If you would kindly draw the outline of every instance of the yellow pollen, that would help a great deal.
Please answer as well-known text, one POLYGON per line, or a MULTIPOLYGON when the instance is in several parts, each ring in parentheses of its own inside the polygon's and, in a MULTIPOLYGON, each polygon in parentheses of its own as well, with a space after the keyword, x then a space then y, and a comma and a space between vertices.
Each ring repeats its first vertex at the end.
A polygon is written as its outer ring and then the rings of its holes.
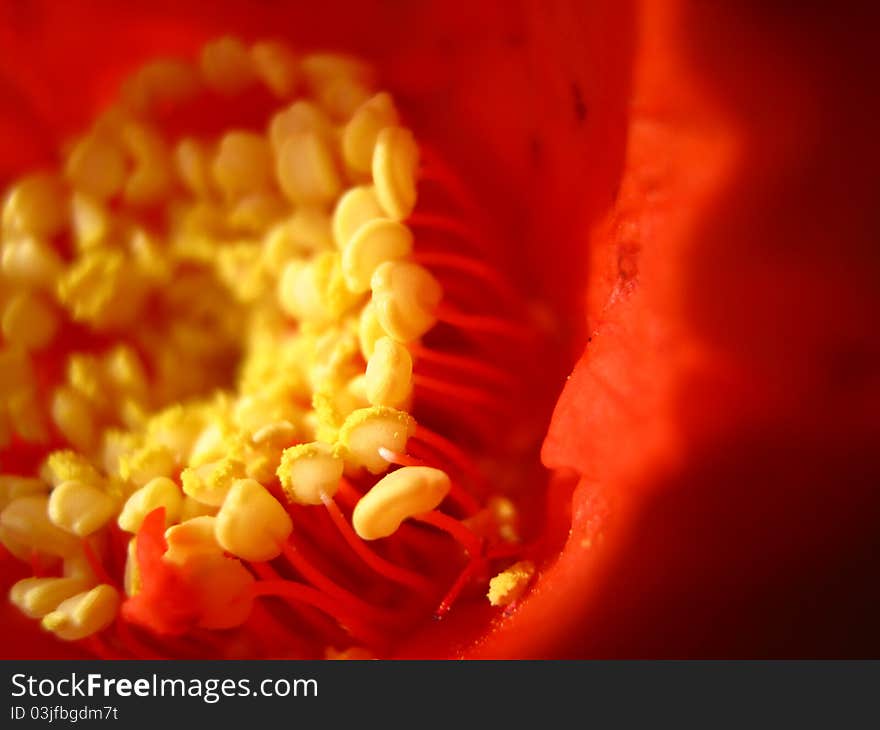
POLYGON ((181 474, 181 480, 185 494, 207 505, 216 506, 223 504, 228 492, 236 480, 245 477, 245 464, 238 459, 226 456, 216 461, 185 469, 181 474))
POLYGON ((277 474, 286 495, 290 501, 307 505, 321 504, 323 496, 333 497, 337 490, 343 473, 344 463, 329 445, 316 442, 290 447, 283 452, 277 474))
POLYGON ((535 565, 530 561, 520 561, 492 578, 487 596, 492 606, 506 606, 520 598, 524 593, 535 572, 535 565))
POLYGON ((367 494, 358 501, 352 517, 352 523, 357 533, 362 539, 371 540, 387 537, 395 533, 404 520, 433 510, 443 501, 452 486, 449 478, 442 470, 421 466, 406 466, 388 474, 375 484, 367 494))
POLYGON ((408 413, 383 406, 373 406, 368 408, 356 410, 347 417, 339 433, 338 440, 346 463, 354 467, 363 467, 373 474, 384 473, 389 467, 389 462, 381 455, 380 448, 396 453, 405 453, 407 441, 415 431, 415 421, 408 413))

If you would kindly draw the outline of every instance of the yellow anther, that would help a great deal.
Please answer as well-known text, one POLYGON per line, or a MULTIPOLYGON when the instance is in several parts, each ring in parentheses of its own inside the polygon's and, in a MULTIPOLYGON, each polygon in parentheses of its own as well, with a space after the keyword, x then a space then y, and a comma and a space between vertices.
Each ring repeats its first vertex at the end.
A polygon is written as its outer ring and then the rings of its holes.
POLYGON ((31 350, 41 349, 49 345, 54 337, 60 323, 55 310, 42 296, 33 292, 23 291, 12 296, 3 309, 2 322, 3 335, 8 344, 31 350))
POLYGON ((203 47, 200 57, 200 69, 206 85, 212 90, 222 95, 233 96, 245 90, 256 81, 256 75, 250 54, 242 42, 234 37, 226 36, 208 43, 203 47))
POLYGON ((63 557, 63 577, 68 578, 77 578, 84 581, 90 585, 94 585, 97 581, 96 575, 88 558, 85 554, 84 550, 80 549, 79 552, 63 557))
POLYGON ((330 217, 320 208, 303 207, 299 209, 290 217, 272 228, 264 240, 264 266, 275 275, 280 275, 284 265, 292 258, 315 252, 328 250, 333 248, 330 217))
POLYGON ((192 194, 198 197, 209 197, 213 190, 213 175, 211 170, 214 158, 213 150, 206 144, 193 138, 185 138, 177 144, 174 153, 174 161, 177 173, 181 181, 192 194))
POLYGON ((346 380, 362 370, 362 364, 357 360, 358 344, 353 332, 346 328, 328 328, 316 338, 312 344, 311 360, 308 374, 313 392, 319 390, 328 385, 335 390, 346 380))
POLYGON ((278 300, 283 310, 292 317, 304 322, 325 325, 339 318, 357 301, 357 297, 347 288, 342 273, 339 252, 325 251, 309 261, 293 260, 286 265, 278 282, 278 300))
POLYGON ((68 358, 66 375, 69 385, 92 404, 103 407, 107 404, 109 396, 107 385, 105 381, 103 369, 98 358, 92 355, 83 353, 72 353, 68 358))
POLYGON ((102 584, 89 591, 78 594, 62 602, 57 608, 42 619, 42 626, 63 640, 74 641, 82 639, 101 631, 113 622, 119 605, 119 595, 113 587, 107 584, 102 584))
POLYGON ((168 546, 164 558, 170 562, 182 565, 200 556, 222 556, 224 550, 217 541, 215 534, 215 528, 216 518, 212 516, 200 516, 169 527, 164 534, 168 546))
POLYGON ((331 136, 333 128, 332 122, 323 110, 312 102, 305 100, 298 100, 285 109, 275 114, 270 121, 268 132, 269 140, 276 155, 279 153, 284 143, 290 136, 306 132, 312 132, 325 139, 331 136))
POLYGON ((366 366, 364 389, 366 397, 371 405, 400 408, 406 404, 412 392, 412 358, 407 348, 386 335, 376 341, 375 348, 366 366))
POLYGON ((238 456, 245 466, 245 477, 256 480, 261 483, 271 483, 275 477, 275 472, 279 464, 282 452, 285 446, 291 443, 291 439, 282 439, 279 434, 279 441, 271 438, 266 438, 258 442, 240 437, 240 444, 236 447, 238 456))
POLYGON ((288 98, 292 95, 299 80, 299 71, 296 60, 287 47, 280 43, 269 41, 255 43, 251 50, 251 57, 256 74, 269 90, 276 96, 283 99, 288 98))
POLYGON ((88 458, 72 450, 60 450, 50 453, 40 470, 40 477, 46 482, 56 487, 65 481, 77 481, 89 484, 100 484, 104 481, 99 472, 88 458))
POLYGON ((6 239, 2 245, 2 273, 11 281, 35 288, 54 291, 56 280, 64 267, 63 261, 57 252, 50 246, 37 238, 27 237, 6 239))
POLYGON ((353 292, 362 293, 370 290, 373 273, 382 263, 403 259, 411 254, 413 246, 413 235, 405 225, 388 219, 381 218, 367 222, 359 227, 342 251, 342 268, 346 283, 353 292))
POLYGON ((366 377, 364 372, 353 377, 346 383, 345 388, 346 392, 357 402, 356 408, 364 408, 373 405, 369 403, 366 392, 366 377))
POLYGON ((246 477, 245 466, 240 460, 229 457, 225 457, 217 461, 207 463, 197 467, 190 467, 182 471, 181 476, 184 492, 198 501, 213 506, 218 506, 222 505, 235 481, 246 477))
POLYGON ((228 215, 228 224, 231 229, 248 233, 262 234, 267 229, 288 214, 290 208, 289 203, 274 192, 257 192, 246 196, 237 202, 228 215))
POLYGON ((361 226, 374 219, 386 217, 376 198, 374 187, 365 185, 351 188, 341 196, 334 210, 332 222, 335 244, 340 250, 344 250, 348 243, 361 226))
POLYGON ((367 86, 371 85, 375 77, 375 71, 370 65, 356 57, 344 54, 319 52, 304 56, 301 61, 300 67, 312 93, 319 91, 321 87, 336 79, 347 78, 367 86))
POLYGON ((179 488, 169 477, 156 477, 130 495, 125 503, 118 517, 117 521, 120 528, 131 533, 137 533, 147 515, 160 507, 165 507, 165 522, 166 526, 173 524, 178 521, 183 501, 183 496, 179 488))
POLYGON ((126 202, 135 205, 151 205, 163 198, 169 191, 173 179, 171 155, 165 141, 157 130, 144 124, 136 123, 127 123, 122 130, 121 137, 134 166, 125 184, 124 195, 126 202))
POLYGON ((147 396, 148 384, 146 373, 139 357, 135 351, 126 345, 117 345, 105 356, 103 364, 105 375, 116 392, 138 398, 147 396))
POLYGON ((79 540, 72 535, 56 526, 50 521, 48 513, 49 495, 29 495, 19 497, 8 504, 0 515, 0 523, 12 538, 34 550, 61 557, 75 553, 80 547, 79 540))
POLYGON ((243 431, 256 439, 256 434, 263 429, 286 423, 292 429, 302 414, 302 409, 284 398, 279 398, 270 390, 255 394, 247 395, 239 398, 234 407, 233 416, 235 424, 243 431))
POLYGON ((81 249, 87 249, 102 243, 109 234, 111 226, 111 219, 103 202, 85 193, 78 192, 73 195, 71 202, 72 230, 77 246, 81 249))
POLYGON ((322 496, 332 497, 338 489, 344 466, 344 462, 329 445, 317 442, 294 446, 283 451, 277 474, 286 495, 291 502, 308 505, 322 504, 322 496))
POLYGON ((154 443, 162 444, 169 449, 178 463, 185 463, 189 457, 192 448, 203 428, 203 420, 201 414, 179 404, 175 404, 151 417, 146 426, 147 437, 154 443))
POLYGON ((131 110, 139 114, 146 114, 156 109, 183 102, 188 100, 197 93, 200 84, 197 72, 192 66, 181 60, 170 58, 151 61, 139 69, 124 85, 121 94, 123 100, 131 110))
POLYGON ((328 145, 318 133, 311 131, 289 133, 285 138, 277 152, 276 173, 279 184, 285 195, 292 201, 299 204, 326 204, 337 197, 341 188, 341 182, 334 158, 328 145))
POLYGON ((215 265, 219 280, 229 289, 238 301, 245 303, 254 302, 267 292, 272 290, 270 279, 263 267, 261 246, 258 242, 242 241, 226 245, 217 253, 215 265))
POLYGON ((125 183, 127 168, 124 152, 119 145, 104 137, 97 135, 91 135, 83 138, 74 146, 68 158, 65 171, 68 179, 76 188, 101 200, 114 196, 121 191, 125 183))
POLYGON ((94 486, 76 481, 67 481, 55 488, 50 495, 48 505, 48 514, 51 521, 59 527, 75 535, 82 537, 92 534, 108 523, 115 514, 117 505, 115 500, 103 490, 94 486))
POLYGON ((116 429, 106 429, 103 434, 100 452, 100 462, 103 469, 107 474, 121 478, 119 471, 119 462, 122 457, 135 451, 141 444, 141 437, 136 434, 116 429))
POLYGON ((129 453, 120 456, 118 472, 122 479, 138 487, 144 486, 155 477, 170 477, 176 470, 178 465, 171 450, 161 444, 149 443, 129 453))
POLYGON ((252 437, 253 443, 257 445, 278 445, 283 446, 292 442, 296 438, 297 428, 290 421, 277 421, 266 425, 253 432, 252 437))
POLYGON ((0 543, 8 552, 21 561, 26 562, 32 559, 34 550, 27 540, 26 536, 23 537, 0 523, 0 543))
POLYGON ((516 529, 517 511, 514 502, 507 497, 493 496, 487 502, 487 506, 497 527, 498 533, 501 538, 510 542, 516 542, 519 538, 516 529))
POLYGON ((407 343, 416 340, 433 327, 436 321, 436 310, 443 296, 442 286, 426 268, 411 262, 396 261, 383 263, 374 272, 371 280, 372 302, 376 317, 385 333, 400 342, 407 343))
POLYGON ((5 232, 40 238, 49 238, 60 232, 67 223, 67 201, 65 191, 57 178, 44 172, 24 177, 11 188, 4 201, 2 216, 2 227, 5 232))
POLYGON ((10 590, 9 596, 12 603, 23 613, 31 618, 40 618, 53 611, 65 600, 89 588, 86 581, 81 578, 38 578, 34 577, 21 580, 15 583, 10 590))
POLYGON ((342 141, 342 152, 345 163, 353 171, 363 174, 371 174, 373 155, 378 135, 384 128, 398 125, 398 116, 391 97, 387 92, 381 92, 363 103, 356 111, 343 130, 342 141))
POLYGON ((450 491, 451 485, 450 479, 443 470, 422 466, 406 466, 385 476, 378 482, 359 500, 352 514, 352 524, 358 535, 365 540, 373 540, 393 535, 405 519, 431 511, 439 505, 450 491))
POLYGON ((136 537, 132 537, 129 541, 127 547, 127 554, 124 572, 123 581, 124 590, 127 596, 132 596, 141 590, 141 578, 137 556, 137 546, 136 537))
POLYGON ((282 505, 258 482, 252 479, 240 479, 233 484, 216 518, 215 531, 218 543, 228 552, 248 561, 267 561, 278 556, 284 543, 293 529, 292 521, 282 505))
POLYGON ((185 522, 201 516, 214 516, 218 510, 218 507, 204 504, 185 494, 180 514, 180 521, 185 522))
POLYGON ((343 449, 345 461, 356 467, 364 467, 373 474, 381 473, 389 469, 389 463, 379 452, 383 448, 396 453, 405 453, 408 439, 414 433, 416 424, 413 418, 407 413, 390 408, 378 406, 356 410, 347 417, 339 433, 338 440, 343 449))
POLYGON ((144 282, 138 279, 136 272, 131 264, 119 250, 94 249, 84 254, 64 273, 58 283, 57 292, 60 300, 69 310, 74 320, 89 323, 100 330, 128 324, 138 311, 142 300, 144 282))
POLYGON ((137 226, 136 228, 127 234, 127 243, 134 269, 144 280, 145 284, 154 285, 166 285, 171 277, 171 271, 173 263, 167 254, 164 245, 156 236, 137 226))
POLYGON ((61 386, 54 391, 51 404, 51 418, 56 427, 71 445, 82 451, 88 452, 92 450, 96 444, 98 435, 97 426, 92 408, 86 399, 74 389, 68 386, 61 386))
POLYGON ((234 131, 226 133, 220 143, 212 168, 213 177, 219 187, 230 200, 267 188, 270 184, 272 172, 272 155, 267 140, 261 135, 252 132, 240 131, 234 131))
POLYGON ((487 596, 492 606, 506 606, 521 597, 525 591, 535 572, 535 565, 530 561, 520 561, 492 578, 487 596))
POLYGON ((359 107, 370 98, 371 89, 355 79, 344 77, 337 77, 320 86, 315 92, 315 96, 331 117, 342 122, 349 120, 359 107))
POLYGON ((372 172, 378 200, 389 217, 401 221, 410 215, 415 205, 417 196, 416 179, 419 161, 419 150, 411 131, 402 127, 385 127, 377 136, 372 161, 372 172))
POLYGON ((225 411, 214 414, 217 420, 207 422, 206 426, 200 431, 192 446, 189 458, 189 465, 193 467, 200 466, 221 459, 229 450, 230 439, 234 435, 229 416, 225 411))
POLYGON ((386 334, 376 315, 375 309, 371 299, 363 306, 358 322, 358 336, 361 353, 364 359, 368 361, 374 350, 376 341, 381 337, 385 336, 386 334))
POLYGON ((0 475, 0 512, 10 503, 14 500, 20 497, 45 494, 48 490, 48 485, 40 479, 24 477, 6 474, 0 475))

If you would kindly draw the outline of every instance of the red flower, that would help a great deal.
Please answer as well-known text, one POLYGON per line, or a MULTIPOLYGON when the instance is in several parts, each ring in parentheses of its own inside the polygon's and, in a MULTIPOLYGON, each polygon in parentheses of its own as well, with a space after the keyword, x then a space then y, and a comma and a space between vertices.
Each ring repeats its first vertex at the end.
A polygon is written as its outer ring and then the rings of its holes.
MULTIPOLYGON (((422 138, 458 170, 501 229, 518 277, 554 312, 566 313, 559 351, 549 355, 536 393, 553 398, 567 366, 586 347, 561 395, 543 449, 543 463, 554 471, 543 512, 546 567, 518 609, 499 619, 486 605, 463 606, 407 645, 411 655, 476 656, 734 656, 869 655, 876 652, 878 512, 875 414, 880 394, 878 339, 872 330, 878 268, 872 213, 879 161, 872 125, 878 105, 870 77, 870 19, 726 4, 645 2, 482 4, 465 10, 438 3, 300 7, 226 3, 208 19, 193 7, 152 3, 133 12, 111 2, 9 5, 0 27, 3 148, 0 175, 8 176, 48 160, 64 132, 82 127, 133 65, 159 52, 191 52, 199 43, 231 28, 244 35, 282 34, 296 45, 350 49, 376 61, 422 138)), ((6 645, 11 657, 70 651, 23 631, 21 645, 6 645)))

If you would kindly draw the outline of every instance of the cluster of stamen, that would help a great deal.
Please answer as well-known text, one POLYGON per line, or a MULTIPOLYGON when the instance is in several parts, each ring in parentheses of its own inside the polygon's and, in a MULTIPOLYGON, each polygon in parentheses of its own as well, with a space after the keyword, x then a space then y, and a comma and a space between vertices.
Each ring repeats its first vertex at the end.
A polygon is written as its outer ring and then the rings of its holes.
MULTIPOLYGON (((31 174, 10 187, 3 206, 0 284, 0 441, 6 474, 0 476, 0 543, 34 572, 11 589, 11 602, 63 640, 85 640, 101 656, 321 655, 358 658, 381 655, 428 615, 442 616, 469 585, 487 587, 490 573, 522 556, 515 508, 472 455, 488 443, 518 382, 514 370, 489 364, 535 334, 516 319, 472 309, 484 289, 502 301, 511 287, 479 259, 479 240, 455 230, 456 218, 416 209, 418 179, 433 179, 454 203, 456 182, 424 156, 387 92, 375 93, 372 70, 357 59, 323 53, 295 57, 284 45, 223 39, 207 44, 196 64, 167 59, 147 64, 126 83, 118 102, 66 148, 60 171, 31 174), (177 132, 175 111, 209 96, 233 107, 248 94, 262 94, 278 108, 262 129, 244 126, 210 133, 177 132), (439 242, 456 239, 453 249, 421 247, 422 236, 439 242), (465 281, 460 303, 446 284, 465 281)), ((521 594, 534 570, 519 563, 495 579, 491 603, 505 605, 521 594)))

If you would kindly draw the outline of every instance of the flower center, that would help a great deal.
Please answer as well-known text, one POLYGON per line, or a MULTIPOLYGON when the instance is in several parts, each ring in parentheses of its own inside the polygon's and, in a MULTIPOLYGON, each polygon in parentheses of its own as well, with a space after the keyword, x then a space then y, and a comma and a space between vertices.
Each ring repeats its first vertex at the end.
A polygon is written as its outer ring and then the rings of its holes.
POLYGON ((164 59, 146 65, 125 84, 120 100, 66 150, 62 170, 28 175, 10 189, 3 208, 0 444, 9 473, 0 476, 0 541, 10 553, 31 565, 33 575, 12 586, 11 601, 61 639, 85 642, 99 656, 383 656, 428 618, 443 618, 464 594, 487 591, 492 605, 507 605, 522 595, 533 573, 510 485, 534 448, 533 434, 520 435, 518 412, 529 407, 528 375, 542 340, 524 299, 497 269, 461 184, 405 126, 390 94, 373 89, 374 71, 357 59, 320 53, 297 58, 281 45, 224 38, 206 45, 196 65, 164 59), (276 106, 264 130, 243 124, 224 128, 222 118, 251 103, 276 106), (186 109, 214 115, 211 132, 187 130, 186 109))

